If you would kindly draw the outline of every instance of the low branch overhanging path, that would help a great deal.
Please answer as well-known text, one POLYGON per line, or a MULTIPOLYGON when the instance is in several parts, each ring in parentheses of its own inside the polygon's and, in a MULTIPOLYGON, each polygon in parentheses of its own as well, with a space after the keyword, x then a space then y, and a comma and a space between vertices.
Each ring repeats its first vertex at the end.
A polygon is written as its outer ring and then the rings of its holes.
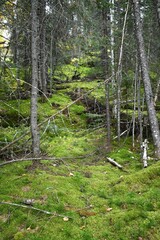
MULTIPOLYGON (((76 103, 80 100, 84 98, 84 97, 88 95, 96 89, 102 85, 107 84, 110 82, 113 76, 111 76, 101 83, 100 83, 94 88, 93 88, 87 92, 83 94, 74 101, 73 101, 65 107, 46 119, 40 123, 39 122, 38 127, 40 127, 44 124, 50 120, 55 118, 58 115, 63 113, 63 111, 67 109, 76 103)), ((0 153, 2 153, 11 146, 15 144, 17 142, 23 138, 27 135, 30 134, 30 130, 27 131, 18 138, 8 144, 1 149, 0 148, 0 153)))

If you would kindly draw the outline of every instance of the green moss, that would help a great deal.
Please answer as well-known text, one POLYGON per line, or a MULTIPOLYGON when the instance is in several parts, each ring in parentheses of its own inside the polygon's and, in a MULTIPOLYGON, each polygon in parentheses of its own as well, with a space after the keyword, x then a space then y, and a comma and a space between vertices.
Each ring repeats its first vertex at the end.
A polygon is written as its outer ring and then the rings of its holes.
POLYGON ((76 163, 67 165, 63 164, 54 166, 49 162, 29 173, 26 168, 30 163, 11 165, 1 169, 1 182, 4 186, 1 190, 1 201, 8 201, 21 203, 22 199, 34 198, 34 206, 44 210, 56 212, 60 214, 72 217, 68 222, 64 222, 63 218, 57 217, 56 218, 50 217, 38 212, 4 205, 0 205, 2 215, 7 213, 9 207, 10 215, 10 225, 3 223, 1 226, 2 234, 5 232, 4 239, 53 239, 64 239, 68 238, 73 239, 94 239, 96 240, 106 238, 113 239, 135 239, 140 236, 144 238, 152 235, 156 239, 159 234, 156 227, 160 224, 159 205, 158 205, 160 194, 156 176, 159 176, 159 163, 145 170, 145 175, 143 171, 129 175, 124 173, 123 181, 119 182, 121 173, 109 164, 93 166, 83 166, 79 167, 76 163), (96 214, 86 218, 82 218, 77 211, 91 205, 91 209, 86 209, 85 212, 93 212, 96 214), (134 184, 140 185, 140 192, 133 188, 134 184), (85 177, 86 170, 92 173, 90 178, 85 177), (108 212, 107 209, 109 207, 113 209, 108 212), (73 176, 68 174, 72 172, 73 176))
MULTIPOLYGON (((133 151, 131 147, 132 138, 122 139, 117 145, 117 140, 113 142, 112 153, 107 153, 106 148, 106 128, 89 128, 86 122, 87 118, 92 118, 95 127, 96 119, 103 118, 103 116, 91 113, 87 113, 87 104, 83 101, 79 101, 61 114, 50 120, 40 128, 41 138, 41 150, 51 156, 56 160, 40 161, 36 168, 32 166, 32 161, 22 162, 6 165, 0 168, 0 202, 12 202, 22 205, 26 199, 33 199, 33 207, 56 213, 61 216, 48 215, 30 208, 26 209, 14 206, 0 204, 0 239, 48 240, 52 239, 59 240, 69 239, 76 240, 98 240, 111 239, 120 240, 137 239, 140 237, 153 240, 160 238, 160 232, 159 228, 160 220, 160 192, 159 188, 160 180, 160 162, 149 162, 150 167, 146 169, 142 169, 142 165, 140 161, 140 155, 138 151, 133 151), (106 157, 111 157, 124 166, 124 171, 122 171, 112 165, 107 161, 106 157), (64 221, 63 216, 69 216, 68 221, 64 221)), ((93 92, 87 96, 86 101, 92 102, 97 101, 101 104, 105 104, 105 97, 103 84, 98 89, 99 81, 97 81, 67 83, 62 90, 55 92, 52 97, 43 102, 39 98, 38 105, 38 117, 40 122, 65 107, 72 102, 72 99, 78 88, 82 94, 95 87, 93 92)), ((30 111, 30 104, 29 100, 19 101, 13 100, 6 103, 10 105, 1 105, 3 111, 9 119, 14 114, 15 121, 12 127, 8 126, 2 128, 0 138, 2 145, 12 141, 17 137, 22 135, 28 128, 29 122, 23 122, 19 121, 20 126, 15 126, 18 117, 22 115, 24 120, 29 119, 30 111)), ((84 78, 92 74, 94 59, 88 59, 79 62, 78 71, 84 78)), ((72 79, 75 69, 74 62, 72 67, 67 65, 57 69, 56 73, 61 80, 72 79), (63 70, 61 75, 60 71, 63 70)), ((17 154, 15 149, 24 147, 30 149, 27 145, 31 143, 26 136, 24 139, 18 142, 18 146, 11 148, 12 154, 17 154)), ((10 154, 7 149, 6 156, 10 154)))

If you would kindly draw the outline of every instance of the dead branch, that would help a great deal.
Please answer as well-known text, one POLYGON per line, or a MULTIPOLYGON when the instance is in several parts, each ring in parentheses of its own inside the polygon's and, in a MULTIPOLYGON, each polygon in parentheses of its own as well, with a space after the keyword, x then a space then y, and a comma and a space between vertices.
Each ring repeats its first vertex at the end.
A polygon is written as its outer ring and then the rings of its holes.
POLYGON ((30 131, 29 129, 28 131, 27 131, 19 137, 17 138, 16 139, 5 146, 0 150, 0 153, 2 153, 7 149, 13 145, 17 142, 22 139, 31 132, 30 131))
MULTIPOLYGON (((100 83, 97 87, 93 88, 87 92, 83 94, 78 98, 74 101, 73 101, 65 107, 60 110, 51 116, 45 119, 45 120, 38 124, 38 127, 40 127, 44 124, 50 120, 55 118, 58 115, 63 113, 63 111, 64 111, 82 99, 86 96, 88 95, 96 89, 103 84, 109 83, 111 81, 112 77, 113 76, 111 76, 102 83, 100 83)), ((30 130, 27 131, 22 135, 18 138, 8 144, 1 149, 0 152, 1 153, 3 152, 17 142, 23 138, 27 135, 30 134, 30 130)))
POLYGON ((51 212, 37 208, 36 208, 32 206, 30 206, 19 204, 7 202, 0 202, 0 204, 3 204, 12 206, 24 208, 34 210, 39 212, 44 213, 48 215, 53 215, 51 216, 66 218, 64 217, 70 218, 71 218, 71 217, 59 214, 55 212, 51 212))
POLYGON ((122 165, 121 165, 111 158, 107 157, 107 161, 111 163, 113 165, 119 168, 119 169, 123 169, 122 165))
POLYGON ((32 161, 47 160, 59 160, 61 159, 53 158, 44 158, 46 159, 38 158, 23 158, 21 159, 13 159, 9 161, 6 161, 0 164, 0 166, 2 166, 13 163, 25 161, 32 161))
POLYGON ((57 160, 63 162, 65 165, 65 162, 64 161, 68 159, 82 159, 87 158, 94 155, 97 152, 95 151, 91 152, 91 153, 84 155, 79 156, 75 157, 77 156, 71 157, 73 156, 65 157, 51 157, 43 156, 35 158, 28 158, 14 159, 7 161, 2 162, 4 163, 0 163, 0 167, 5 165, 18 162, 27 161, 41 161, 39 160, 48 161, 55 161, 57 160))
MULTIPOLYGON (((121 136, 125 134, 125 133, 129 131, 129 129, 126 130, 119 135, 121 136)), ((113 138, 114 140, 118 138, 118 136, 116 136, 113 138)))

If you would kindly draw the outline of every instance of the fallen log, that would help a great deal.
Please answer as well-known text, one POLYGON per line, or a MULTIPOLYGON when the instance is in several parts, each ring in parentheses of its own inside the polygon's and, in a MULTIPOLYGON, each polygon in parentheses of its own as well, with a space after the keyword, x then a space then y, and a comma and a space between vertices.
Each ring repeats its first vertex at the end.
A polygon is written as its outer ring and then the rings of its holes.
POLYGON ((118 167, 119 169, 123 169, 123 166, 121 165, 111 158, 107 157, 107 161, 109 162, 114 166, 118 167))

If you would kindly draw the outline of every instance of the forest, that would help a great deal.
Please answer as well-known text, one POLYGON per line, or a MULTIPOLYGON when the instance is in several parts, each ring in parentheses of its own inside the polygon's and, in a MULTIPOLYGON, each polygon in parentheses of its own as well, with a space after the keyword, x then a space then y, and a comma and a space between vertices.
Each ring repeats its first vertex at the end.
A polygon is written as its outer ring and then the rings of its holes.
POLYGON ((5 240, 126 240, 160 240, 160 234, 160 94, 160 0, 24 0, 0 0, 0 180, 0 239, 5 240))

